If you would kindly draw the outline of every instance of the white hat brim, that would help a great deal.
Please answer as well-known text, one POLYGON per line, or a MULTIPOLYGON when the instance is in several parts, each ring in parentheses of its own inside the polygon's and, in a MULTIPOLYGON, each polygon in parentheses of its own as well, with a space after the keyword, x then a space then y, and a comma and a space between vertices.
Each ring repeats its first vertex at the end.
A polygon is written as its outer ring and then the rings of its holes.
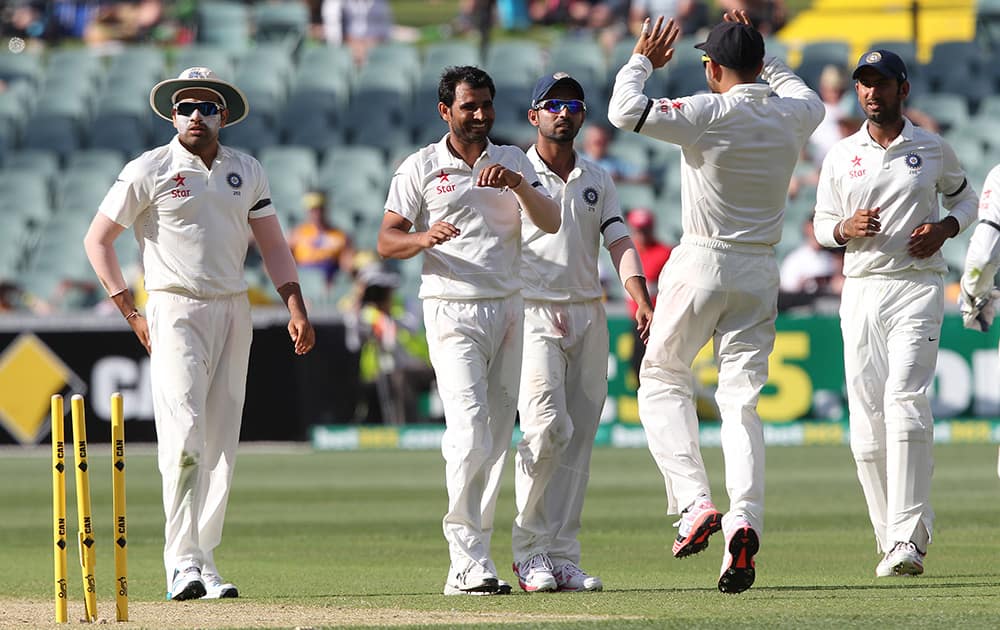
POLYGON ((162 81, 154 86, 150 93, 149 101, 152 108, 157 115, 166 120, 172 121, 173 97, 178 91, 198 88, 209 89, 219 93, 225 100, 228 116, 226 123, 227 127, 237 124, 249 114, 249 103, 241 90, 230 83, 216 79, 199 79, 170 79, 162 81))

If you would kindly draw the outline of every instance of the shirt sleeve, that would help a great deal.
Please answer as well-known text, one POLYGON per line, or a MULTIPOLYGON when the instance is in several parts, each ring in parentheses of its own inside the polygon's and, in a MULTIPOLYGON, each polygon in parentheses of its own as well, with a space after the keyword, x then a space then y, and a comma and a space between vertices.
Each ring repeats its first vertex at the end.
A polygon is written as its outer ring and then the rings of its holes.
POLYGON ((523 151, 516 150, 515 154, 517 162, 517 169, 530 185, 544 195, 551 198, 551 194, 547 190, 542 183, 530 159, 523 151))
POLYGON ((799 127, 798 132, 800 138, 807 138, 823 120, 825 115, 825 108, 822 101, 816 92, 809 88, 803 80, 792 72, 790 68, 782 61, 776 57, 767 57, 761 73, 762 78, 780 98, 798 102, 801 106, 788 109, 789 113, 795 117, 799 127))
POLYGON ((844 208, 836 178, 834 163, 835 150, 831 150, 824 159, 819 177, 814 219, 814 233, 818 242, 825 247, 834 248, 843 247, 836 240, 834 234, 837 225, 845 216, 846 209, 844 208))
POLYGON ((99 206, 98 211, 116 223, 126 228, 131 227, 139 215, 148 208, 151 203, 152 191, 151 171, 147 167, 143 160, 140 158, 128 163, 123 169, 99 206))
POLYGON ((644 87, 653 69, 650 60, 643 55, 634 54, 617 74, 609 107, 608 118, 617 128, 635 132, 679 145, 692 145, 704 132, 703 126, 698 123, 706 97, 688 97, 671 100, 666 98, 653 99, 643 94, 644 87))
POLYGON ((248 219, 257 219, 276 214, 276 210, 272 201, 267 176, 261 164, 256 159, 252 159, 251 164, 251 171, 256 184, 255 196, 255 200, 248 213, 248 219))
POLYGON ((390 183, 389 190, 385 206, 386 211, 394 212, 414 224, 423 207, 423 196, 421 190, 421 179, 418 164, 418 153, 411 155, 399 166, 390 183))
POLYGON ((617 241, 630 235, 621 213, 621 205, 614 182, 608 173, 604 171, 603 176, 604 183, 603 200, 601 211, 601 231, 604 247, 610 251, 610 246, 617 241))
POLYGON ((978 199, 968 180, 964 171, 952 147, 945 141, 941 139, 942 161, 943 165, 941 175, 937 183, 937 190, 942 196, 942 204, 949 212, 948 216, 955 218, 958 222, 960 227, 959 232, 965 231, 976 219, 978 214, 978 199))
POLYGON ((1000 166, 996 166, 987 174, 979 204, 979 222, 972 236, 966 258, 964 271, 961 281, 962 288, 971 296, 980 297, 992 288, 997 271, 1000 266, 1000 166))

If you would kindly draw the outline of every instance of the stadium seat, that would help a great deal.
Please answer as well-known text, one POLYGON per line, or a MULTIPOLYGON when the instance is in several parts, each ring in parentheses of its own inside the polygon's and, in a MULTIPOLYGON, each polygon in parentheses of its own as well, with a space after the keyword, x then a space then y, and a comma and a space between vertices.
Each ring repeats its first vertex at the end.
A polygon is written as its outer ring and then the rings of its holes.
POLYGON ((176 49, 169 74, 171 78, 178 76, 182 70, 192 67, 207 67, 211 69, 221 78, 225 80, 230 80, 234 77, 233 58, 235 53, 223 47, 214 45, 198 44, 176 49))
POLYGON ((623 211, 627 211, 636 208, 654 209, 657 204, 656 196, 651 186, 647 184, 617 183, 616 186, 623 211))
POLYGON ((359 79, 372 72, 382 74, 406 78, 410 86, 414 85, 421 75, 422 66, 419 54, 415 46, 404 43, 383 43, 369 50, 359 79))
POLYGON ((125 164, 122 154, 118 151, 110 148, 93 147, 86 149, 81 149, 67 156, 66 163, 66 171, 73 171, 89 170, 99 172, 110 178, 117 176, 121 171, 125 164))
POLYGON ((240 146, 245 148, 255 155, 262 149, 279 143, 279 133, 277 127, 262 116, 256 116, 251 109, 250 115, 238 124, 231 127, 226 127, 221 130, 220 135, 223 143, 232 146, 240 146))
POLYGON ((916 108, 933 116, 941 126, 942 132, 946 132, 950 129, 965 125, 969 118, 969 107, 965 97, 956 94, 940 93, 931 93, 912 99, 911 105, 916 108))
POLYGON ((566 72, 579 81, 584 88, 585 93, 594 95, 603 94, 605 90, 605 80, 608 72, 606 60, 602 49, 596 41, 590 39, 570 37, 562 37, 550 49, 549 59, 546 66, 548 72, 566 72))
POLYGON ((13 152, 6 156, 3 165, 3 172, 24 171, 41 175, 49 179, 59 171, 60 165, 59 156, 52 151, 41 149, 25 149, 13 152))
POLYGON ((296 122, 285 128, 283 141, 288 144, 306 146, 312 148, 319 154, 324 154, 331 148, 340 146, 345 143, 344 133, 342 129, 334 126, 330 121, 320 117, 310 117, 296 122))
POLYGON ((485 63, 486 69, 497 84, 498 90, 501 83, 532 86, 543 71, 542 61, 543 57, 540 45, 534 42, 523 40, 505 40, 492 43, 486 55, 485 63))
POLYGON ((26 80, 37 85, 44 74, 42 62, 40 55, 34 52, 27 50, 18 54, 6 52, 0 53, 0 81, 11 82, 18 80, 26 80))
POLYGON ((137 82, 140 77, 144 84, 153 79, 159 80, 163 76, 165 65, 165 54, 162 48, 151 45, 133 45, 125 47, 111 57, 108 67, 107 74, 111 83, 123 81, 128 77, 136 77, 137 82))
POLYGON ((267 173, 270 181, 274 181, 277 177, 284 178, 298 178, 305 188, 315 186, 318 169, 316 151, 309 146, 277 145, 261 149, 259 160, 267 173))
POLYGON ((359 181, 366 187, 371 188, 387 186, 392 173, 387 166, 386 157, 380 150, 372 146, 356 145, 338 147, 325 153, 318 172, 319 184, 320 188, 326 188, 330 182, 352 179, 359 181))
POLYGON ((427 45, 422 66, 422 84, 432 84, 436 88, 443 70, 447 67, 465 65, 481 65, 479 48, 472 43, 458 40, 434 42, 427 45))
POLYGON ((33 116, 25 123, 21 146, 25 148, 37 148, 51 150, 62 156, 78 149, 81 143, 80 130, 75 119, 62 116, 50 115, 33 116))
POLYGON ((857 60, 851 58, 849 43, 839 40, 827 40, 823 41, 814 41, 802 46, 800 66, 807 62, 824 65, 830 64, 853 67, 857 60))
POLYGON ((282 42, 292 45, 296 45, 305 39, 309 25, 309 9, 305 2, 286 1, 280 2, 263 2, 256 4, 254 11, 254 20, 256 27, 256 33, 255 38, 257 42, 282 42))

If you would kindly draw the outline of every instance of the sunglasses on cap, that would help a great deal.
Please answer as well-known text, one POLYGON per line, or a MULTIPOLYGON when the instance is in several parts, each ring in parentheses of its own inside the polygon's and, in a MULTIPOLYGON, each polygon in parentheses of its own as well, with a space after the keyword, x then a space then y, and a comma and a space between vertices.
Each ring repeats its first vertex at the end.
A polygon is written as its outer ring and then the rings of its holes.
POLYGON ((567 100, 559 99, 547 99, 535 104, 534 110, 544 110, 554 114, 558 114, 565 108, 569 114, 578 114, 586 111, 586 105, 582 100, 576 99, 567 100))
POLYGON ((701 57, 701 61, 703 64, 703 66, 706 66, 711 60, 709 56, 703 54, 701 57))
POLYGON ((190 117, 196 110, 203 116, 209 116, 218 115, 223 107, 215 102, 180 102, 173 105, 173 109, 178 115, 190 117))

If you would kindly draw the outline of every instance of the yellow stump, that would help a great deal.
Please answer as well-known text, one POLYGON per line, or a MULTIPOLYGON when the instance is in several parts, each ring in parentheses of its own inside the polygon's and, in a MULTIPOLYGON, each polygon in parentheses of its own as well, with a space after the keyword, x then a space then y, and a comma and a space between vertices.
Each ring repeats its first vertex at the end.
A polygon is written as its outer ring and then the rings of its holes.
POLYGON ((126 501, 125 484, 125 456, 123 398, 119 392, 111 395, 111 413, 113 456, 112 482, 113 488, 113 506, 115 529, 114 545, 116 612, 116 621, 128 621, 127 541, 126 501))
POLYGON ((66 504, 63 397, 59 395, 52 395, 51 403, 52 473, 53 495, 54 580, 55 623, 66 623, 68 615, 67 606, 67 577, 66 504))
POLYGON ((76 447, 76 480, 79 538, 79 550, 84 592, 86 621, 93 622, 97 620, 96 588, 95 581, 95 542, 93 534, 87 453, 87 444, 83 396, 77 394, 72 396, 71 407, 74 440, 76 447))

